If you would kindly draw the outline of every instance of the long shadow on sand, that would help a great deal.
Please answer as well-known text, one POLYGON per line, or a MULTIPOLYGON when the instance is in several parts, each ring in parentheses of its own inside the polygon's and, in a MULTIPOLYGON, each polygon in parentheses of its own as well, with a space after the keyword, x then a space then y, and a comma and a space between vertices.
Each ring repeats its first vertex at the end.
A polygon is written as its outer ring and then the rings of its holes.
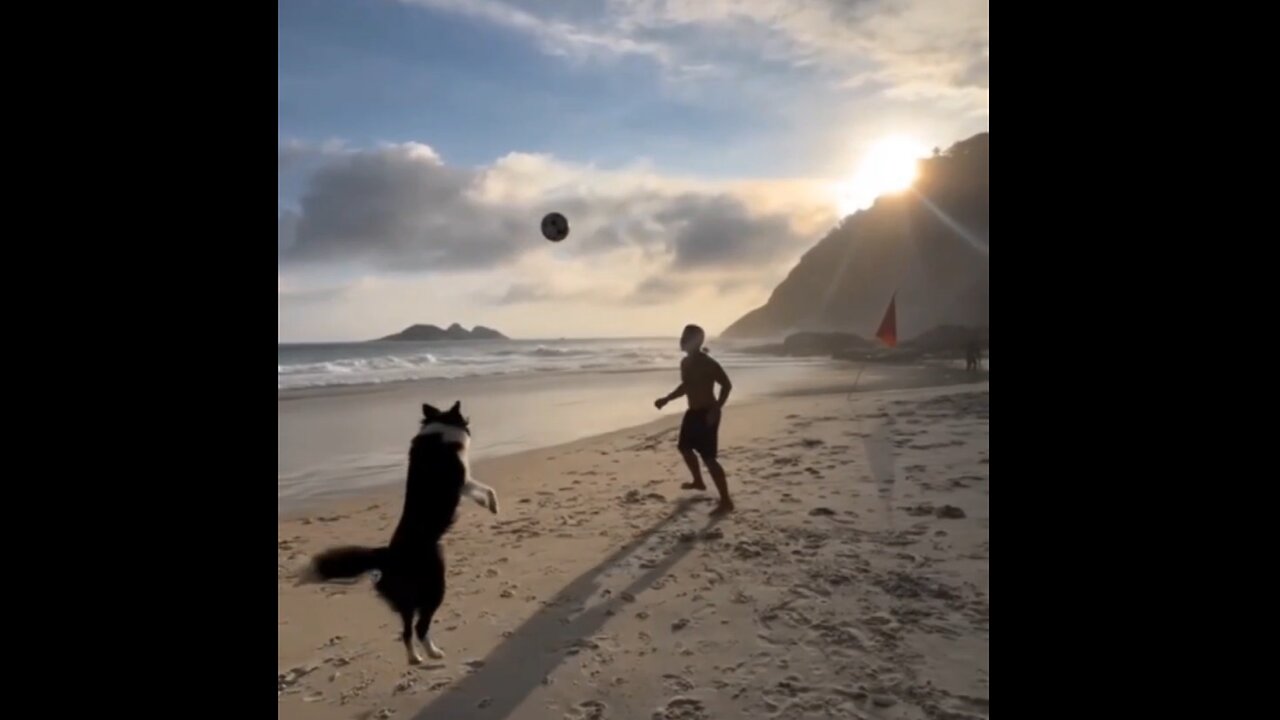
MULTIPOLYGON (((658 533, 689 512, 697 500, 684 498, 670 514, 594 567, 575 579, 517 629, 485 659, 483 667, 462 679, 416 714, 414 720, 459 720, 463 718, 494 720, 508 717, 566 658, 566 647, 574 640, 591 637, 607 622, 610 612, 624 603, 622 596, 627 593, 637 595, 665 574, 694 548, 694 542, 677 543, 671 553, 608 600, 574 617, 575 606, 600 591, 598 578, 658 533), (477 706, 485 697, 489 701, 483 709, 477 706)), ((715 524, 717 518, 709 518, 703 530, 715 524)))
MULTIPOLYGON (((878 495, 883 502, 887 527, 890 531, 894 530, 894 500, 896 476, 894 450, 892 442, 892 432, 893 424, 892 415, 885 419, 872 419, 867 429, 862 431, 864 451, 872 481, 876 483, 878 495)), ((859 428, 863 427, 859 418, 859 428)))

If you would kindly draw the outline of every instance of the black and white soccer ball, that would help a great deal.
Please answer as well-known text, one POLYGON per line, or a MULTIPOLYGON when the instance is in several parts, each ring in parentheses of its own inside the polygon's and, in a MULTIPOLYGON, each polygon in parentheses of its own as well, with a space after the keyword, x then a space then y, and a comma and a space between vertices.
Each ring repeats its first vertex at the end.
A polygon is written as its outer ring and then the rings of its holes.
POLYGON ((557 212, 551 212, 544 216, 541 223, 541 229, 542 233, 547 240, 554 242, 559 242, 565 239, 569 234, 569 227, 567 219, 561 214, 557 212))

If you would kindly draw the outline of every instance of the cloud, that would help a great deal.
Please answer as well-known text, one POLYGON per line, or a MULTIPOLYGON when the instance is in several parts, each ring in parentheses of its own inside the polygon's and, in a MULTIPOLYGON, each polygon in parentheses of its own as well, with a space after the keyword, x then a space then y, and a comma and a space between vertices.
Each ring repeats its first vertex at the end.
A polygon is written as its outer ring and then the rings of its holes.
POLYGON ((278 259, 286 254, 295 241, 297 234, 297 228, 300 216, 298 212, 283 208, 278 215, 278 238, 277 243, 278 259))
POLYGON ((546 301, 556 297, 555 293, 548 287, 532 283, 518 283, 510 286, 506 292, 496 299, 496 304, 516 304, 546 301))
POLYGON ((372 150, 348 153, 322 165, 311 177, 295 217, 283 212, 279 221, 283 264, 349 262, 382 270, 455 270, 482 267, 508 259, 521 251, 522 226, 515 214, 477 203, 467 194, 475 181, 473 172, 446 166, 432 148, 415 142, 372 150))
POLYGON ((787 217, 777 214, 754 217, 742 201, 725 195, 713 196, 684 195, 674 201, 655 217, 663 227, 675 231, 670 241, 674 249, 673 268, 680 270, 698 270, 708 268, 731 268, 776 260, 780 254, 790 254, 791 225, 787 217))
POLYGON ((491 302, 498 305, 528 305, 538 303, 579 303, 610 304, 618 302, 622 298, 616 291, 607 287, 592 287, 562 288, 551 282, 516 282, 508 287, 501 295, 492 298, 491 302))
POLYGON ((320 158, 342 154, 347 149, 345 143, 338 139, 332 139, 319 143, 313 143, 295 139, 289 139, 278 144, 278 172, 283 173, 304 166, 309 162, 320 158))
POLYGON ((564 20, 542 17, 511 4, 494 0, 401 0, 404 4, 451 12, 479 19, 529 35, 536 39, 544 52, 577 60, 587 60, 632 55, 648 57, 663 65, 675 65, 668 49, 661 44, 639 40, 625 35, 587 27, 564 20))
POLYGON ((727 0, 618 0, 613 4, 629 26, 654 29, 687 26, 714 28, 727 32, 755 32, 765 41, 762 52, 800 67, 821 67, 836 73, 854 72, 845 78, 845 87, 875 83, 890 97, 959 100, 985 110, 988 106, 989 0, 754 0, 750 3, 727 0))
POLYGON ((697 322, 713 332, 736 320, 746 308, 761 304, 768 296, 768 288, 756 288, 724 299, 714 285, 693 277, 685 278, 676 294, 666 294, 653 284, 648 302, 630 298, 636 289, 635 267, 528 256, 512 267, 501 270, 434 275, 366 276, 346 281, 339 299, 323 303, 312 290, 333 289, 328 280, 317 282, 297 278, 285 291, 291 299, 279 301, 278 336, 282 342, 362 340, 383 336, 415 323, 486 325, 512 336, 526 338, 676 336, 684 323, 697 322), (523 284, 535 299, 496 302, 511 284, 523 284), (302 302, 298 295, 309 294, 316 302, 302 302))
POLYGON ((408 4, 467 15, 531 35, 547 54, 582 59, 634 56, 652 59, 673 79, 691 80, 730 73, 745 81, 757 73, 761 63, 778 64, 835 78, 834 86, 849 89, 868 88, 894 100, 931 100, 980 117, 989 114, 989 0, 611 0, 604 4, 509 2, 494 0, 400 0, 408 4))
POLYGON ((353 287, 348 284, 337 284, 301 285, 292 279, 278 273, 278 307, 283 308, 298 308, 329 303, 343 299, 353 287))
MULTIPOLYGON (((569 261, 611 255, 637 273, 656 268, 680 272, 730 272, 794 258, 812 238, 803 227, 825 200, 788 189, 784 180, 768 209, 755 209, 752 198, 763 196, 760 180, 748 191, 729 183, 662 177, 642 168, 607 170, 561 162, 549 156, 514 153, 479 169, 449 166, 426 144, 408 143, 325 155, 307 182, 297 209, 282 209, 278 216, 278 265, 289 270, 343 265, 364 271, 410 273, 449 273, 490 270, 507 266, 529 255, 550 253, 569 261), (570 219, 571 236, 555 246, 542 239, 537 226, 542 215, 555 208, 570 219)), ((512 289, 509 296, 537 299, 527 291, 512 289)))
MULTIPOLYGON (((552 282, 518 282, 510 285, 502 295, 491 296, 490 302, 496 305, 583 304, 599 307, 606 306, 625 306, 629 307, 662 305, 684 301, 701 293, 713 295, 727 295, 762 289, 755 276, 742 274, 695 274, 674 272, 668 268, 659 267, 648 270, 649 274, 640 273, 638 282, 631 276, 589 286, 570 288, 562 287, 552 282), (626 282, 634 282, 628 288, 626 282)), ((766 274, 771 279, 777 278, 775 274, 766 274)))
POLYGON ((482 298, 495 305, 525 306, 548 303, 565 304, 585 304, 593 306, 614 305, 625 302, 627 298, 619 283, 593 285, 574 287, 564 287, 551 281, 517 282, 512 284, 500 295, 492 295, 482 298))
POLYGON ((631 302, 647 305, 665 304, 684 297, 695 289, 695 285, 686 279, 663 274, 649 277, 640 282, 628 297, 631 302))
POLYGON ((311 305, 328 303, 343 298, 347 293, 349 288, 345 286, 332 287, 298 290, 278 290, 278 303, 284 305, 311 305))
POLYGON ((409 143, 328 153, 314 146, 301 153, 297 167, 314 168, 301 182, 298 200, 278 212, 279 336, 286 341, 356 339, 381 336, 414 322, 485 324, 524 337, 608 336, 671 332, 670 317, 697 318, 709 327, 721 327, 766 298, 775 281, 834 220, 834 206, 819 183, 805 180, 716 180, 660 175, 643 164, 611 169, 565 162, 544 154, 514 153, 478 168, 451 166, 426 144, 409 143), (539 233, 539 219, 551 209, 567 214, 572 234, 562 243, 549 243, 539 233))

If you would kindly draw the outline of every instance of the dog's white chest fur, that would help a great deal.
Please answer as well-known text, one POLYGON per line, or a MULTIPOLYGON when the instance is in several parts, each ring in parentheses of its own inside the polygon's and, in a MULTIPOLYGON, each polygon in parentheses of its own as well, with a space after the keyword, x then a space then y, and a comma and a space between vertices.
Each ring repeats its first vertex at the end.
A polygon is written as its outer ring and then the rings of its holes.
POLYGON ((423 425, 418 434, 419 436, 428 435, 438 435, 443 442, 458 444, 461 448, 460 452, 464 457, 470 441, 469 433, 458 427, 434 422, 423 425))
POLYGON ((457 445, 459 457, 463 465, 465 473, 465 480, 462 492, 493 513, 498 513, 498 503, 496 493, 492 488, 471 478, 468 457, 470 435, 464 430, 455 426, 434 422, 423 425, 418 435, 438 435, 444 443, 457 445))

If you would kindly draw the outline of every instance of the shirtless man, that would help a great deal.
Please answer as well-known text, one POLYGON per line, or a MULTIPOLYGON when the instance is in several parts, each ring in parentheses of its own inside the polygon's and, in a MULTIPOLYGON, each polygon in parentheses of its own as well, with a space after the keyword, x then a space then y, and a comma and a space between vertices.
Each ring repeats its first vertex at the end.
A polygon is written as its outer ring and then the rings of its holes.
POLYGON ((702 349, 706 333, 697 325, 687 325, 684 330, 679 344, 686 355, 681 362, 681 384, 669 394, 655 401, 655 406, 660 410, 672 400, 686 395, 688 406, 681 425, 678 447, 693 477, 693 482, 682 485, 683 489, 706 490, 698 462, 698 455, 703 459, 720 495, 720 502, 711 514, 730 513, 734 508, 727 486, 725 471, 717 460, 718 432, 722 408, 728 399, 732 385, 724 369, 702 349), (715 384, 720 384, 719 398, 714 395, 715 384))

